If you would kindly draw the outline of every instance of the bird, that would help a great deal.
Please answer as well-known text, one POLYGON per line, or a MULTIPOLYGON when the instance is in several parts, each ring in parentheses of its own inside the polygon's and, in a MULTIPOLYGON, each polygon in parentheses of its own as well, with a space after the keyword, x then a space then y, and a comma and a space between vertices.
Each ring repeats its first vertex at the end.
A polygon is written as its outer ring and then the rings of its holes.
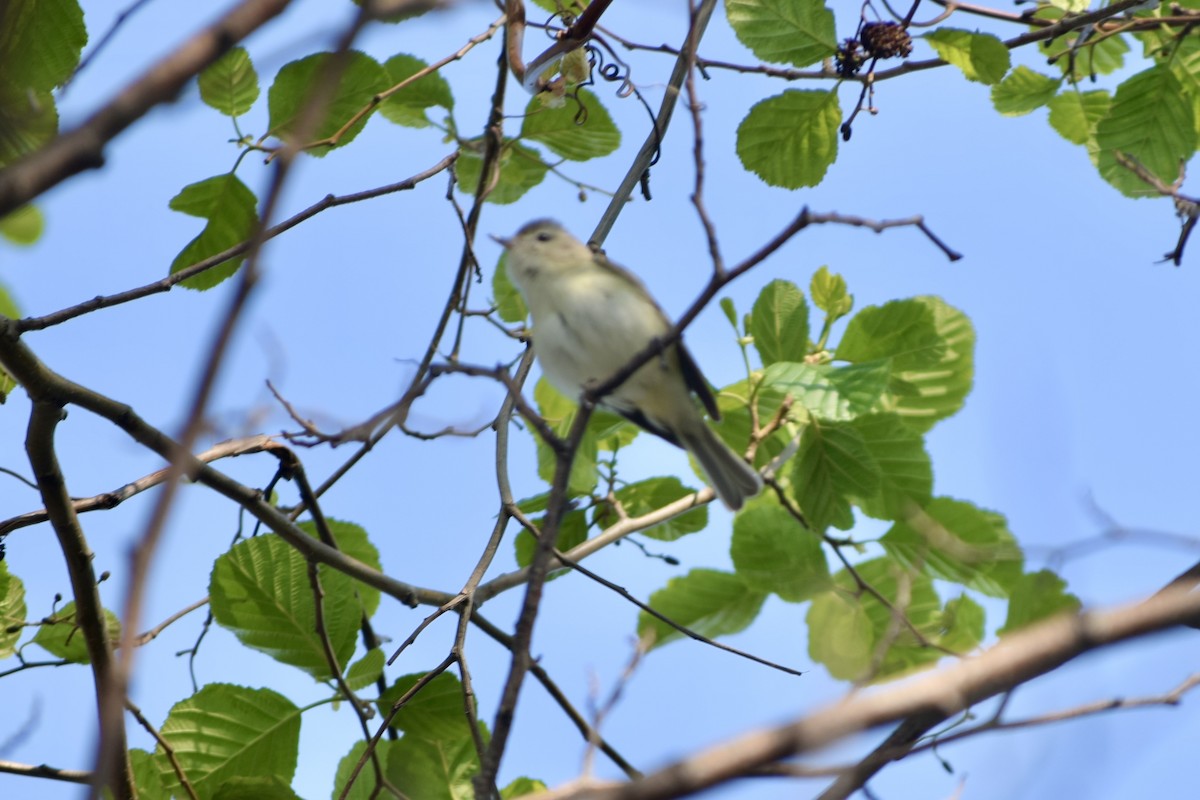
MULTIPOLYGON (((637 277, 579 240, 552 219, 537 219, 525 225, 511 238, 492 237, 505 248, 509 280, 523 297, 532 319, 532 347, 545 377, 565 395, 576 397, 614 376, 655 340, 667 337, 673 325, 637 277)), ((751 465, 729 448, 707 425, 693 399, 694 394, 715 421, 720 417, 713 391, 680 339, 649 359, 615 389, 599 399, 598 403, 695 456, 719 499, 734 512, 762 488, 761 478, 751 465)))

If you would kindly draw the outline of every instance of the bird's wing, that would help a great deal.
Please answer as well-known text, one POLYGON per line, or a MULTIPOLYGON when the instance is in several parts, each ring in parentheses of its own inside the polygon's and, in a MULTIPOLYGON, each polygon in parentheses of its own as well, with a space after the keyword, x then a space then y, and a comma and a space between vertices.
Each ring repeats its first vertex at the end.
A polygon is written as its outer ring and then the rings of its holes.
MULTIPOLYGON (((687 386, 699 398, 713 420, 720 420, 720 415, 713 392, 694 359, 680 340, 676 347, 680 360, 681 369, 687 386)), ((668 330, 672 327, 672 323, 638 277, 626 269, 612 262, 601 252, 595 252, 594 257, 597 266, 617 276, 637 289, 646 300, 654 307, 668 330)))

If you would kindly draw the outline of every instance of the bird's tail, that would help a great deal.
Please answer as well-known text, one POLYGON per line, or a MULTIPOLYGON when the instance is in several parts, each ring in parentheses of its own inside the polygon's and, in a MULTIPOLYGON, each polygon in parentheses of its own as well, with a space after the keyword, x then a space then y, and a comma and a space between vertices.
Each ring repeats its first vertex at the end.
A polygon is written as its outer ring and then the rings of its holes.
POLYGON ((683 447, 697 459, 717 495, 728 508, 735 511, 741 508, 745 501, 759 492, 762 486, 761 478, 754 469, 732 450, 697 416, 692 424, 685 425, 683 430, 674 431, 683 447))

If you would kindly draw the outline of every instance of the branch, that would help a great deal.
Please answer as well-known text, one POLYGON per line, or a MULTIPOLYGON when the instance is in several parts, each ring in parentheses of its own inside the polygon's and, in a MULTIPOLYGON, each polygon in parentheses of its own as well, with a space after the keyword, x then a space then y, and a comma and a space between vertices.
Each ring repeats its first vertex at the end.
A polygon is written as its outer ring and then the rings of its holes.
POLYGON ((0 171, 0 218, 73 175, 103 166, 105 145, 157 105, 172 100, 190 79, 217 59, 232 46, 279 14, 290 4, 290 0, 244 0, 220 20, 196 34, 147 70, 77 128, 56 138, 45 146, 0 171))
POLYGON ((1117 609, 1058 616, 1007 637, 985 653, 919 679, 871 694, 856 694, 792 722, 750 734, 706 750, 646 776, 643 780, 617 785, 569 786, 534 796, 539 800, 646 800, 684 796, 718 784, 778 760, 821 748, 859 732, 923 714, 943 719, 1051 671, 1085 653, 1169 628, 1200 621, 1200 593, 1177 590, 1117 609))

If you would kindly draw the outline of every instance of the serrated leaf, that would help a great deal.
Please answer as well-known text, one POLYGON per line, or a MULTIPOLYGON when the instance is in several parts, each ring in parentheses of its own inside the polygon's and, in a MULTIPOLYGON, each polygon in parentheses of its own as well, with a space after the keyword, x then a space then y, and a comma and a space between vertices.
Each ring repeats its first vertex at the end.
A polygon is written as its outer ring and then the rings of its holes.
POLYGON ((23 89, 7 79, 0 72, 0 167, 12 162, 24 155, 39 149, 54 138, 58 130, 58 115, 53 95, 47 90, 23 89))
POLYGON ((830 574, 820 537, 804 527, 772 498, 761 498, 752 501, 735 516, 730 552, 737 574, 748 587, 764 592, 775 593, 785 601, 802 602, 830 587, 830 574))
MULTIPOLYGON (((568 512, 562 517, 554 546, 561 551, 566 552, 587 539, 587 524, 585 516, 582 511, 574 510, 568 512)), ((531 563, 535 554, 537 543, 533 535, 525 530, 521 530, 514 540, 515 559, 519 567, 526 567, 531 563)), ((531 520, 540 529, 544 521, 544 516, 531 520)))
POLYGON ((831 273, 826 266, 822 266, 812 277, 810 285, 810 295, 814 304, 834 320, 846 315, 853 308, 853 296, 848 293, 846 281, 840 274, 831 273))
POLYGON ((837 47, 834 16, 822 0, 726 0, 726 13, 730 24, 739 40, 759 58, 765 61, 791 64, 798 67, 808 66, 833 55, 837 47))
POLYGON ((246 777, 238 776, 225 781, 211 796, 213 800, 301 800, 291 788, 288 784, 273 776, 246 777))
POLYGON ((886 599, 891 608, 879 601, 873 593, 861 591, 855 578, 845 569, 833 576, 837 590, 816 597, 808 615, 810 655, 825 665, 832 676, 839 679, 880 681, 900 676, 933 664, 944 655, 939 649, 923 646, 906 626, 896 624, 892 608, 902 611, 910 623, 929 640, 938 641, 941 635, 944 616, 940 601, 928 577, 910 570, 889 558, 883 557, 853 565, 858 577, 886 599))
POLYGON ((993 35, 950 28, 939 28, 924 37, 943 60, 958 67, 969 80, 991 85, 1001 81, 1010 66, 1010 54, 1002 41, 993 35))
POLYGON ((913 506, 923 506, 932 496, 932 465, 921 434, 907 425, 894 413, 860 416, 851 423, 860 435, 879 470, 881 481, 875 494, 854 498, 865 514, 882 519, 899 519, 913 506))
POLYGON ((887 387, 891 371, 891 364, 886 358, 875 361, 847 366, 785 362, 774 363, 763 372, 763 385, 789 394, 812 415, 829 421, 848 420, 874 409, 878 406, 887 387))
POLYGON ((574 99, 570 99, 560 107, 546 107, 536 94, 526 107, 519 138, 536 141, 547 146, 554 153, 564 158, 581 161, 606 155, 616 150, 620 143, 620 133, 608 112, 594 93, 581 89, 574 99))
MULTIPOLYGON (((269 689, 259 689, 216 683, 205 686, 192 696, 173 706, 160 730, 162 736, 172 748, 179 763, 200 798, 213 798, 224 783, 235 778, 275 777, 288 786, 294 774, 297 761, 301 710, 285 697, 269 689)), ((162 782, 174 796, 186 796, 171 765, 159 747, 154 755, 162 782)))
POLYGON ((791 189, 818 185, 837 156, 839 126, 841 122, 841 113, 836 94, 832 92, 788 90, 755 104, 739 125, 737 133, 737 153, 744 167, 753 172, 769 185, 791 189))
MULTIPOLYGON (((213 177, 187 186, 169 202, 170 209, 207 220, 207 224, 200 234, 185 246, 172 263, 168 274, 173 274, 250 238, 257 223, 257 198, 234 174, 226 174, 213 177)), ((180 282, 185 288, 201 290, 210 289, 233 275, 245 258, 240 256, 180 282)))
MULTIPOLYGON (((1124 55, 1130 48, 1122 35, 1096 36, 1094 29, 1090 27, 1066 32, 1062 35, 1038 43, 1038 49, 1045 56, 1048 63, 1057 67, 1066 78, 1075 83, 1083 80, 1094 79, 1096 75, 1109 75, 1124 65, 1124 55)), ((1034 14, 1039 20, 1058 21, 1064 18, 1067 13, 1062 9, 1042 5, 1034 14)))
POLYGON ((992 102, 997 111, 1007 116, 1018 116, 1030 113, 1046 104, 1055 96, 1061 81, 1034 71, 1023 65, 1019 65, 1001 81, 993 86, 991 93, 992 102))
MULTIPOLYGON (((345 796, 347 800, 376 800, 380 797, 387 797, 387 791, 382 785, 376 783, 376 775, 369 759, 359 771, 353 784, 345 796)), ((336 771, 334 789, 330 797, 340 798, 345 787, 365 750, 367 743, 361 740, 355 742, 348 753, 340 760, 336 771)), ((375 752, 381 764, 386 765, 393 749, 400 742, 382 738, 376 742, 375 752)))
POLYGON ((808 630, 808 654, 814 662, 822 664, 833 678, 840 680, 854 680, 868 672, 872 659, 874 640, 871 622, 860 599, 851 594, 828 591, 815 596, 806 615, 806 626, 808 630))
MULTIPOLYGON (((722 418, 712 426, 724 442, 736 452, 744 452, 750 439, 752 423, 750 404, 752 398, 757 409, 759 425, 763 425, 776 416, 788 392, 757 380, 753 381, 742 380, 721 389, 716 394, 717 404, 722 418), (753 392, 751 386, 758 386, 753 392)), ((781 429, 761 443, 755 452, 754 466, 760 469, 774 458, 786 447, 791 435, 785 430, 781 429)))
MULTIPOLYGON (((0 282, 0 315, 14 321, 20 317, 20 310, 5 285, 0 282)), ((17 386, 16 380, 0 364, 0 405, 5 402, 9 393, 17 386)))
POLYGON ((1118 161, 1119 152, 1132 158, 1168 185, 1177 180, 1184 165, 1196 151, 1197 137, 1193 103, 1184 95, 1182 86, 1168 67, 1159 65, 1140 72, 1120 84, 1107 115, 1097 124, 1098 167, 1102 177, 1128 197, 1159 196, 1159 192, 1118 161))
MULTIPOLYGON (((392 720, 392 727, 410 737, 417 737, 433 741, 472 740, 470 725, 465 715, 462 683, 452 673, 443 672, 432 679, 399 710, 392 720)), ((423 677, 425 673, 415 673, 399 677, 378 700, 379 712, 385 716, 390 714, 395 703, 423 677)))
POLYGON ((1072 143, 1089 145, 1089 151, 1095 161, 1095 133, 1098 122, 1107 115, 1112 99, 1106 90, 1098 90, 1082 93, 1070 89, 1055 96, 1049 103, 1049 123, 1059 134, 1072 143))
POLYGON ((33 205, 24 205, 5 216, 0 218, 0 236, 15 244, 22 245, 31 245, 37 242, 44 230, 44 216, 38 207, 33 205))
MULTIPOLYGON (((383 572, 379 551, 371 541, 365 529, 354 523, 331 518, 327 518, 326 523, 340 551, 378 571, 383 572)), ((352 579, 362 604, 362 614, 368 617, 372 617, 380 604, 380 591, 376 588, 352 579)), ((314 524, 310 520, 299 523, 300 528, 314 538, 319 538, 314 524)))
MULTIPOLYGON (((91 663, 83 631, 77 626, 75 601, 70 601, 44 620, 33 637, 33 642, 54 655, 73 663, 91 663)), ((107 639, 114 644, 120 640, 121 628, 119 620, 113 612, 103 609, 107 639)))
POLYGON ((936 498, 925 505, 923 510, 914 509, 908 518, 896 522, 880 541, 886 551, 898 560, 935 578, 954 582, 993 597, 1009 597, 1020 588, 1024 555, 1001 515, 981 509, 969 503, 948 498, 936 498))
MULTIPOLYGON (((648 479, 624 486, 615 492, 616 499, 620 502, 627 516, 638 517, 663 507, 698 490, 685 486, 677 477, 669 476, 648 479)), ((647 537, 661 541, 673 541, 685 535, 703 530, 708 524, 708 507, 703 505, 639 532, 647 537)), ((596 507, 595 522, 602 527, 607 527, 617 522, 617 517, 608 504, 596 507)))
POLYGON ((202 101, 223 114, 233 117, 244 115, 258 99, 260 92, 257 74, 247 51, 239 46, 231 49, 199 74, 198 85, 202 101))
POLYGON ((1008 634, 1041 620, 1062 612, 1077 612, 1081 606, 1080 599, 1066 590, 1066 582, 1052 571, 1044 569, 1039 571, 1022 575, 1010 594, 1008 613, 1005 625, 997 631, 998 635, 1008 634))
MULTIPOLYGON (((269 534, 242 541, 218 558, 214 565, 209 588, 213 616, 217 623, 232 631, 244 645, 265 653, 283 663, 298 667, 321 681, 332 676, 322 642, 316 631, 315 601, 304 557, 277 536, 269 534)), ((323 604, 325 627, 339 664, 344 668, 354 650, 361 619, 361 606, 351 578, 322 564, 319 571, 324 597, 323 604)))
POLYGON ((754 344, 765 367, 777 362, 801 362, 807 354, 808 340, 808 306, 803 294, 795 284, 785 280, 776 279, 763 288, 755 302, 751 312, 748 332, 754 339, 754 344))
MULTIPOLYGON (((749 588, 738 576, 709 569, 694 569, 685 575, 671 579, 665 587, 652 594, 649 605, 673 621, 710 639, 739 632, 749 626, 757 616, 766 597, 765 593, 749 588)), ((638 639, 649 642, 652 649, 685 636, 681 632, 645 612, 640 612, 638 620, 638 639)))
POLYGON ((517 323, 524 322, 529 313, 523 298, 510 279, 506 268, 507 250, 501 256, 493 273, 492 290, 494 303, 498 314, 503 321, 511 323, 517 323))
POLYGON ((129 750, 129 756, 134 786, 138 800, 170 800, 170 796, 163 785, 154 756, 150 752, 137 748, 129 750))
POLYGON ((374 648, 366 653, 361 659, 351 665, 345 672, 345 681, 352 691, 356 691, 375 684, 383 672, 386 658, 380 648, 374 648))
POLYGON ((404 736, 390 749, 386 773, 391 784, 406 797, 424 800, 473 800, 476 796, 471 780, 479 770, 479 762, 474 743, 469 737, 451 740, 430 740, 414 736, 404 736))
POLYGON ((864 497, 878 492, 882 482, 879 467, 857 430, 845 422, 824 422, 813 417, 804 430, 797 453, 792 462, 792 481, 793 493, 813 530, 822 534, 831 526, 847 531, 855 523, 849 501, 850 497, 864 497))
POLYGON ((21 626, 25 623, 27 611, 24 586, 20 578, 10 572, 6 562, 0 560, 0 660, 7 659, 15 653, 17 644, 23 631, 21 626), (8 628, 16 628, 11 633, 8 628))
POLYGON ((545 791, 547 788, 546 784, 539 780, 526 777, 517 777, 501 790, 500 795, 503 800, 514 800, 521 797, 539 792, 545 791))
POLYGON ((74 72, 88 38, 81 8, 77 0, 8 0, 0 5, 0 73, 4 80, 21 91, 32 90, 39 93, 47 92, 62 85, 74 72))
MULTIPOLYGON (((362 52, 350 51, 337 57, 330 53, 317 53, 287 64, 281 68, 268 92, 270 134, 284 140, 291 139, 304 117, 313 94, 324 81, 329 69, 341 68, 341 78, 318 123, 307 128, 305 144, 333 137, 362 109, 372 107, 373 98, 391 86, 387 71, 375 60, 362 52)), ((334 148, 346 145, 362 130, 370 116, 369 112, 342 133, 336 142, 304 150, 315 156, 323 156, 334 148)))
POLYGON ((946 346, 939 335, 934 320, 933 309, 916 299, 890 301, 882 306, 869 306, 862 309, 850 320, 836 351, 839 360, 861 363, 887 358, 891 359, 896 370, 935 365, 944 354, 946 346))
MULTIPOLYGON (((499 174, 486 198, 488 202, 505 205, 515 202, 545 178, 548 168, 537 152, 512 140, 506 140, 498 157, 499 174)), ((477 140, 462 143, 454 167, 457 185, 460 191, 473 195, 476 191, 480 178, 483 161, 482 144, 477 140)))
POLYGON ((941 631, 937 641, 939 645, 960 654, 967 654, 978 647, 983 638, 986 618, 984 610, 981 605, 968 596, 964 594, 946 603, 942 614, 941 631))
MULTIPOLYGON (((398 124, 416 128, 426 127, 431 124, 425 110, 434 106, 451 110, 454 104, 452 92, 447 81, 435 71, 413 81, 385 99, 380 107, 380 113, 387 119, 398 124)), ((398 85, 428 67, 427 63, 411 55, 397 54, 383 64, 392 86, 398 85)))

